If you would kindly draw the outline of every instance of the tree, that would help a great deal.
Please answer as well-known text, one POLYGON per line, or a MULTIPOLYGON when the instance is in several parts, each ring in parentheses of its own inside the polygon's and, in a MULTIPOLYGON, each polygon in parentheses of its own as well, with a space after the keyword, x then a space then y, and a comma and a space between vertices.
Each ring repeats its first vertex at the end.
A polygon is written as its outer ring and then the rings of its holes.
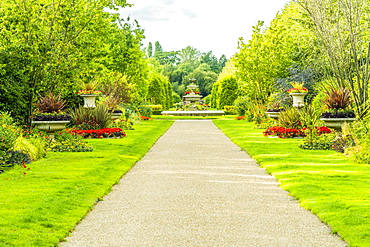
POLYGON ((168 80, 167 78, 160 74, 151 72, 153 73, 150 74, 149 87, 147 97, 146 96, 147 101, 153 104, 158 104, 162 105, 163 109, 168 109, 173 106, 172 89, 171 84, 168 80))
POLYGON ((222 78, 219 82, 219 83, 216 102, 217 102, 217 107, 218 109, 222 109, 225 107, 223 106, 233 105, 238 96, 238 85, 237 80, 235 76, 230 75, 222 78))
POLYGON ((368 87, 370 75, 370 71, 369 67, 370 61, 370 38, 368 28, 368 22, 370 18, 369 2, 365 0, 296 0, 306 11, 312 21, 317 39, 321 45, 321 49, 330 65, 330 70, 325 72, 328 79, 334 78, 332 86, 339 88, 350 88, 354 99, 357 114, 361 119, 367 114, 368 110, 367 103, 369 99, 368 92, 368 87))
POLYGON ((289 2, 281 12, 276 15, 275 19, 271 22, 269 27, 265 28, 264 23, 260 21, 253 29, 252 38, 246 43, 241 39, 239 45, 240 52, 235 55, 232 59, 234 64, 237 69, 237 74, 240 85, 242 95, 248 97, 254 104, 267 104, 270 95, 275 92, 274 81, 279 78, 285 78, 289 76, 288 69, 294 64, 303 65, 312 63, 312 54, 317 50, 313 48, 315 39, 313 37, 312 33, 305 25, 309 21, 306 16, 302 14, 301 8, 296 2, 289 2))
POLYGON ((152 44, 153 43, 149 42, 147 50, 147 54, 148 58, 154 57, 153 56, 153 49, 152 44))
POLYGON ((72 3, 66 0, 55 2, 45 0, 42 4, 34 0, 9 0, 1 3, 0 16, 1 27, 0 32, 0 62, 2 70, 0 78, 4 86, 0 88, 1 102, 1 110, 6 110, 9 106, 26 109, 18 112, 24 116, 18 116, 24 124, 32 114, 34 101, 40 93, 47 91, 61 91, 75 83, 73 79, 80 69, 96 63, 92 62, 96 55, 106 48, 101 42, 115 24, 118 15, 108 13, 104 9, 128 6, 124 0, 120 0, 113 2, 102 0, 97 0, 93 2, 86 0, 77 0, 72 3), (17 90, 22 90, 23 97, 12 103, 17 90), (17 85, 16 89, 8 85, 17 85))

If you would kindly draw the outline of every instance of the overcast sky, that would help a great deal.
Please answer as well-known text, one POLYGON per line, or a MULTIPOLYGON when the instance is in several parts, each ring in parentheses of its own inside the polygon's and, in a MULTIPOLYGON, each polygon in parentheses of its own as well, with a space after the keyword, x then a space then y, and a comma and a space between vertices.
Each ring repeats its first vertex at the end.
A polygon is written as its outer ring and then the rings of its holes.
POLYGON ((252 26, 256 25, 259 19, 268 23, 275 17, 276 13, 282 9, 289 0, 229 0, 225 1, 215 0, 127 0, 128 3, 134 4, 134 6, 125 8, 120 11, 122 17, 126 18, 128 16, 138 21, 140 25, 145 31, 146 38, 143 42, 144 46, 148 46, 148 42, 156 43, 154 42, 159 41, 164 51, 172 51, 184 49, 189 45, 203 52, 212 51, 218 58, 223 54, 230 58, 237 50, 237 45, 239 37, 244 37, 245 40, 250 40, 251 34, 252 26))

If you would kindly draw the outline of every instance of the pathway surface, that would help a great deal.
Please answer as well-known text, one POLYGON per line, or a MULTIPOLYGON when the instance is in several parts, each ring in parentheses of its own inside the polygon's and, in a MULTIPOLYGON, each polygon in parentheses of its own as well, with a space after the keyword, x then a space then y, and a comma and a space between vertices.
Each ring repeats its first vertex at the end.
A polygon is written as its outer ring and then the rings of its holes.
POLYGON ((276 180, 257 165, 255 161, 227 138, 211 121, 202 120, 200 121, 176 121, 173 125, 157 142, 142 160, 135 165, 105 199, 98 203, 61 246, 83 247, 102 246, 151 246, 155 247, 188 246, 241 246, 245 247, 258 246, 302 246, 306 247, 347 246, 337 236, 330 234, 330 229, 319 221, 317 217, 300 207, 297 202, 278 186, 276 180))

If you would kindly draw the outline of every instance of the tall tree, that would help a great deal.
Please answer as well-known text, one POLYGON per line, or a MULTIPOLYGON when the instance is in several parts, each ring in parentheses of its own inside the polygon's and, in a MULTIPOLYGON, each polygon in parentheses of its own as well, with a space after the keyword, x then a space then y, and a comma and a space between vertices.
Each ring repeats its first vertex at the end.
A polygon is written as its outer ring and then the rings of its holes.
POLYGON ((149 42, 147 50, 147 54, 148 58, 154 57, 153 56, 153 47, 151 42, 149 42))
POLYGON ((296 0, 306 11, 311 18, 314 25, 316 36, 321 45, 322 50, 326 55, 331 68, 326 74, 329 80, 334 77, 334 87, 350 88, 355 102, 357 114, 360 118, 364 117, 368 111, 367 103, 369 99, 368 91, 368 87, 370 76, 370 70, 369 66, 370 62, 370 39, 368 27, 370 16, 369 2, 366 0, 296 0))
POLYGON ((52 90, 59 90, 72 81, 75 71, 84 66, 83 64, 89 63, 94 56, 90 56, 106 48, 102 45, 101 38, 108 34, 118 16, 105 11, 106 8, 127 7, 126 0, 111 1, 101 0, 92 1, 88 0, 77 0, 72 2, 68 0, 61 0, 57 2, 50 0, 39 1, 35 0, 9 0, 1 3, 0 14, 0 22, 1 26, 0 33, 0 62, 2 70, 0 78, 4 86, 0 88, 1 108, 5 109, 7 104, 11 104, 12 97, 6 93, 9 84, 19 85, 19 89, 23 89, 23 95, 22 104, 19 99, 19 106, 26 106, 26 110, 22 113, 28 118, 32 113, 34 100, 41 91, 52 90))

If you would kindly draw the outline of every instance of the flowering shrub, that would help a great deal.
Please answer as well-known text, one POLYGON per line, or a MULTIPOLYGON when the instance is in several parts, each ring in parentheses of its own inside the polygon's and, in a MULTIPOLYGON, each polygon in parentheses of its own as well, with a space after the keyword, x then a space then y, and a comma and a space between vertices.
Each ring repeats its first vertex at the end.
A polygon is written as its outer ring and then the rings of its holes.
POLYGON ((81 136, 66 132, 67 131, 63 131, 58 133, 55 135, 55 141, 51 142, 49 142, 48 150, 54 152, 89 152, 93 151, 93 149, 81 136))
POLYGON ((305 87, 301 87, 303 88, 291 88, 286 91, 289 93, 308 93, 308 89, 305 87))
MULTIPOLYGON (((270 127, 265 131, 263 132, 264 136, 277 136, 280 138, 284 138, 301 137, 305 137, 307 133, 308 128, 297 129, 293 128, 286 128, 278 126, 272 126, 274 127, 270 127)), ((319 136, 323 134, 329 134, 333 132, 328 128, 324 126, 320 127, 315 127, 317 135, 319 136)))
POLYGON ((141 120, 145 120, 143 121, 148 120, 152 120, 152 118, 151 117, 141 116, 140 115, 141 120))
POLYGON ((303 137, 305 136, 304 129, 299 129, 287 128, 276 126, 272 126, 274 127, 270 127, 265 131, 263 132, 264 136, 276 136, 280 138, 288 138, 299 137, 303 137))
POLYGON ((184 92, 184 95, 191 94, 191 93, 200 94, 200 92, 197 92, 188 91, 184 92))
POLYGON ((101 95, 102 93, 102 91, 100 90, 89 90, 83 89, 85 90, 81 90, 76 93, 79 95, 101 95))
POLYGON ((103 128, 105 129, 93 130, 80 130, 72 129, 74 130, 69 130, 70 133, 73 133, 81 136, 84 138, 118 138, 125 137, 126 135, 126 133, 120 128, 103 128))
POLYGON ((235 117, 235 120, 244 120, 247 118, 244 116, 239 116, 235 117))

